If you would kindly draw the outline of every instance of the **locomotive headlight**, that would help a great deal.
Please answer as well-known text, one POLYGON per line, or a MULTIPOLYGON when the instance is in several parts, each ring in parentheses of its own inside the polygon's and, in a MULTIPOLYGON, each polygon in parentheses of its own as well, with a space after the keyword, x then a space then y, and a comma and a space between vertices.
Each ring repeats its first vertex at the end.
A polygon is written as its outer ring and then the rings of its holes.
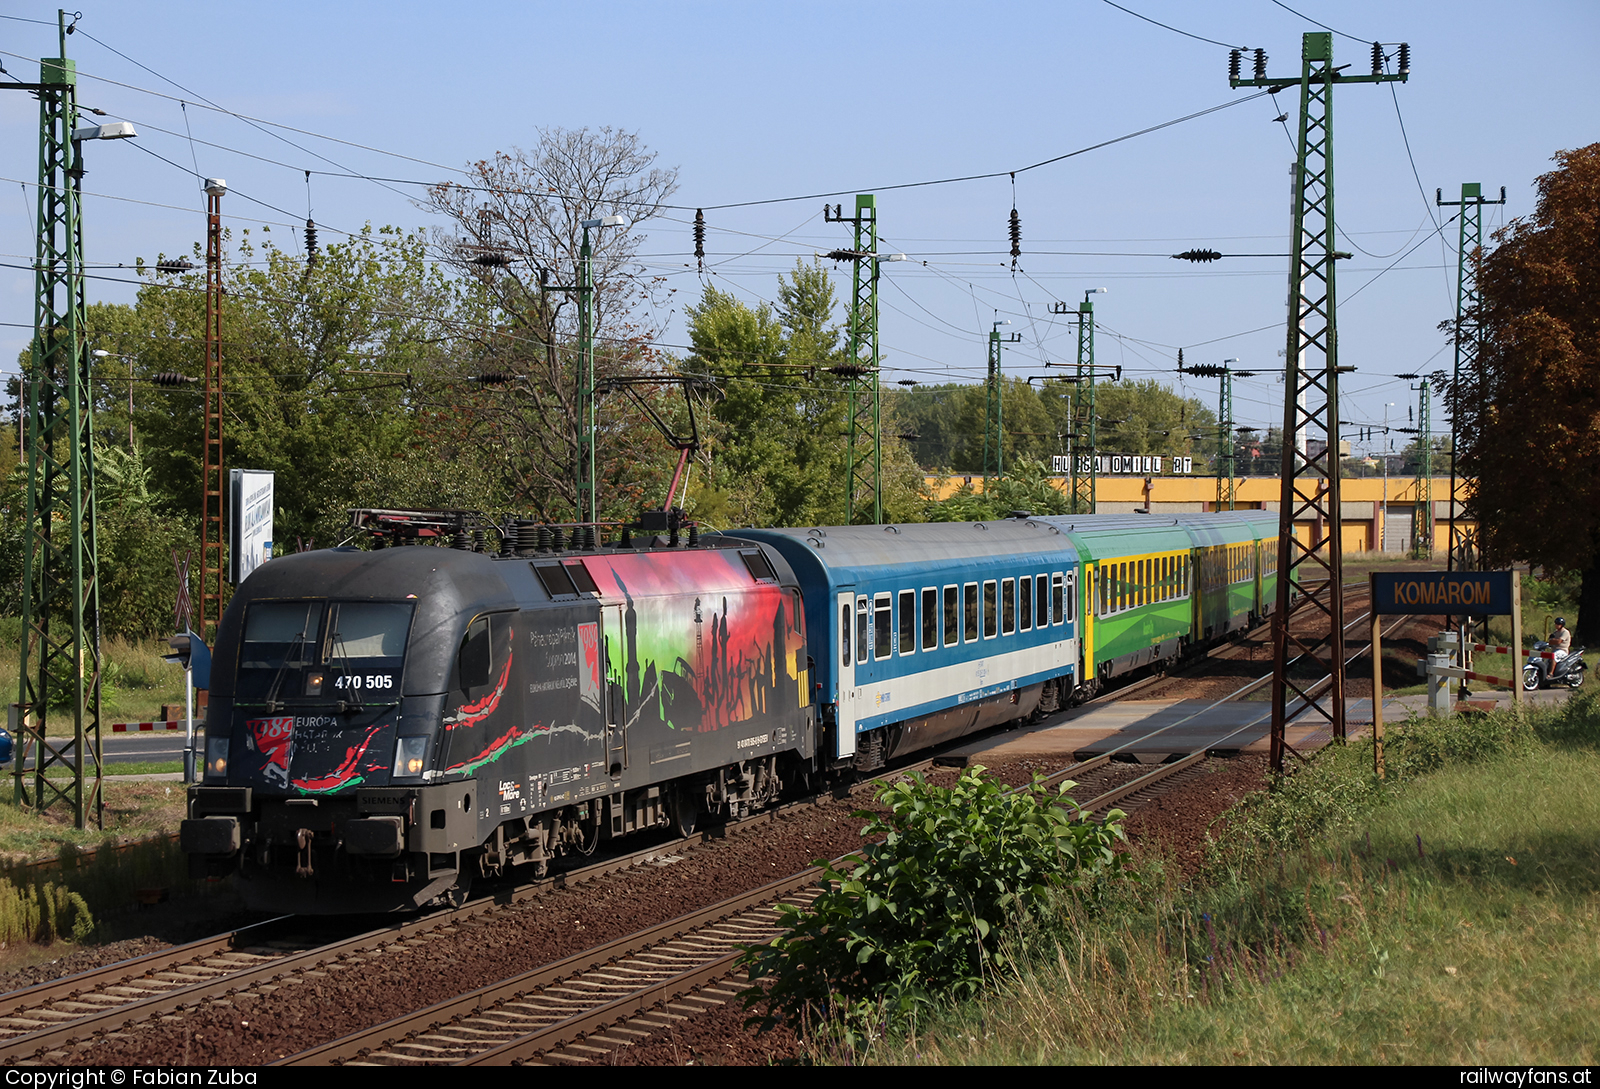
POLYGON ((208 736, 206 740, 206 748, 205 777, 209 779, 215 778, 220 779, 226 777, 227 767, 229 737, 225 736, 215 737, 208 736))
POLYGON ((424 770, 428 743, 428 737, 402 737, 398 739, 393 770, 393 774, 398 777, 414 777, 421 776, 424 770))
POLYGON ((321 696, 325 677, 320 671, 306 674, 304 689, 304 696, 321 696))

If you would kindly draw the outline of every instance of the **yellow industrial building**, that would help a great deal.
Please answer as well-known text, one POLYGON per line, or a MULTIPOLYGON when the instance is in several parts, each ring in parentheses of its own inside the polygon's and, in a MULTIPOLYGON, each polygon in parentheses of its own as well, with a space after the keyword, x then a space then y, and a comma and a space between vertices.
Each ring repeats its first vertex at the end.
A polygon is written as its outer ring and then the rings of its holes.
MULTIPOLYGON (((1376 551, 1411 553, 1419 512, 1418 481, 1414 478, 1342 478, 1339 536, 1345 553, 1376 551)), ((1146 510, 1153 516, 1218 510, 1218 480, 1211 476, 1143 474, 1136 469, 1132 472, 1099 474, 1096 483, 1097 513, 1127 513, 1146 510)), ((1236 478, 1236 508, 1279 510, 1282 483, 1277 477, 1236 478)), ((1434 552, 1442 554, 1448 544, 1450 478, 1435 477, 1431 486, 1434 515, 1434 552)), ((927 478, 935 496, 943 499, 969 482, 974 491, 983 491, 983 477, 961 475, 927 478)), ((1306 520, 1296 522, 1296 536, 1304 541, 1324 538, 1329 528, 1306 520)), ((1070 479, 1062 475, 1051 480, 1062 492, 1070 490, 1070 479)), ((1458 527, 1475 532, 1458 503, 1458 527)), ((1458 481, 1463 494, 1469 489, 1458 481)))

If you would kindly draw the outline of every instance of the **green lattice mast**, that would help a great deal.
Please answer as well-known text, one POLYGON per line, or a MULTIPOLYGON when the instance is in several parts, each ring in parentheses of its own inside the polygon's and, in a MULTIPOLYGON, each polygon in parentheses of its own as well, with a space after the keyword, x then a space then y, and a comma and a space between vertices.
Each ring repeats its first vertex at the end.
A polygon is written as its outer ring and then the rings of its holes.
MULTIPOLYGON (((1460 201, 1443 202, 1441 190, 1436 190, 1436 203, 1440 206, 1457 206, 1461 207, 1458 255, 1458 287, 1454 345, 1455 349, 1451 390, 1458 390, 1463 369, 1470 373, 1476 369, 1482 343, 1482 329, 1477 317, 1479 295, 1474 261, 1482 242, 1482 207, 1487 204, 1505 205, 1505 187, 1497 201, 1483 199, 1481 183, 1462 183, 1460 201)), ((1458 524, 1457 515, 1462 499, 1461 488, 1467 482, 1459 480, 1456 471, 1457 429, 1452 412, 1450 498, 1447 570, 1472 570, 1477 568, 1477 550, 1475 536, 1458 524)))
POLYGON ((1285 728, 1290 713, 1304 707, 1326 721, 1334 738, 1346 736, 1344 629, 1340 516, 1339 437, 1335 270, 1336 261, 1333 168, 1333 87, 1339 83, 1405 81, 1409 75, 1409 46, 1399 46, 1397 74, 1385 72, 1386 55, 1381 44, 1373 43, 1371 75, 1349 75, 1333 65, 1331 32, 1305 33, 1299 77, 1268 78, 1265 51, 1255 50, 1254 78, 1240 77, 1240 50, 1230 53, 1230 83, 1232 87, 1300 88, 1300 99, 1289 284, 1277 595, 1273 621, 1274 664, 1270 748, 1270 765, 1281 772, 1286 749, 1285 728), (1307 542, 1295 537, 1296 522, 1329 527, 1319 536, 1314 528, 1307 542), (1323 431, 1321 447, 1299 441, 1310 428, 1323 431), (1316 662, 1317 670, 1289 672, 1290 661, 1316 662))
POLYGON ((870 194, 857 195, 854 217, 843 217, 841 208, 824 214, 828 222, 852 222, 854 229, 853 249, 832 251, 828 257, 852 262, 852 292, 847 331, 848 357, 842 364, 828 369, 844 379, 846 392, 846 524, 878 524, 882 522, 881 411, 879 380, 878 284, 879 262, 875 197, 870 194))
POLYGON ((1002 355, 1004 344, 1020 342, 1021 334, 1001 335, 1000 326, 1010 324, 1010 321, 994 321, 988 341, 988 356, 985 439, 983 467, 985 495, 989 494, 989 482, 991 478, 998 480, 1003 477, 1003 401, 1004 385, 1002 355))
POLYGON ((77 120, 75 63, 65 57, 66 20, 59 14, 60 57, 42 59, 40 84, 8 86, 36 92, 40 105, 40 168, 34 333, 25 381, 28 486, 24 522, 22 641, 16 722, 19 744, 14 767, 15 801, 41 811, 61 802, 71 806, 77 828, 102 825, 101 681, 93 449, 93 402, 85 319, 79 149, 73 137, 77 120), (46 724, 52 714, 71 718, 71 726, 52 738, 46 724), (51 769, 67 770, 67 777, 49 777, 51 769))

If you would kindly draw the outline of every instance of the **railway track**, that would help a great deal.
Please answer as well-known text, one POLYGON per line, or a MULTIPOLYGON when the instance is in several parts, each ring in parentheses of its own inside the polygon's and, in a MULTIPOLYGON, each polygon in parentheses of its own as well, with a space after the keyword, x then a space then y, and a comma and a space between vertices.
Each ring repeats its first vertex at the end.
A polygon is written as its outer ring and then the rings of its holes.
MULTIPOLYGON (((767 886, 553 964, 284 1059, 272 1065, 287 1066, 507 1065, 514 1063, 576 1064, 596 1062, 660 1029, 734 999, 747 981, 735 965, 742 947, 770 940, 781 932, 779 903, 803 907, 816 897, 820 869, 814 867, 767 886)), ((1086 812, 1104 812, 1150 774, 1097 795, 1083 806, 1086 812)), ((1110 756, 1077 763, 1056 775, 1082 775, 1107 765, 1110 756)))
POLYGON ((58 1052, 79 1040, 119 1029, 128 1024, 160 1016, 246 988, 293 986, 329 964, 372 956, 430 934, 468 925, 481 916, 526 902, 549 892, 671 856, 674 852, 720 834, 748 831, 769 821, 773 814, 761 814, 733 826, 646 848, 575 870, 557 874, 511 892, 471 901, 459 908, 406 919, 329 943, 311 945, 284 939, 282 932, 297 920, 285 917, 0 996, 0 1062, 17 1062, 58 1052))
MULTIPOLYGON (((248 988, 276 989, 301 983, 331 963, 380 956, 436 933, 469 925, 478 916, 550 891, 668 856, 714 833, 701 833, 688 839, 661 844, 547 879, 493 899, 371 930, 333 943, 310 947, 286 934, 287 920, 277 920, 0 997, 0 1061, 60 1058, 73 1042, 248 988)), ((624 1012, 638 1024, 614 1030, 606 1046, 617 1047, 673 1018, 693 1015, 694 1005, 721 1000, 684 997, 699 988, 731 970, 734 945, 764 940, 776 932, 774 897, 795 896, 814 878, 814 870, 789 879, 762 904, 716 905, 696 936, 684 938, 685 919, 665 924, 677 937, 653 940, 665 952, 647 953, 649 942, 625 956, 646 958, 617 970, 621 946, 613 942, 599 962, 581 970, 578 962, 597 955, 597 950, 450 1001, 451 1013, 429 1008, 430 1025, 478 1016, 489 1006, 516 1011, 499 1017, 509 1026, 490 1030, 475 1022, 465 1035, 494 1041, 493 1047, 467 1049, 439 1038, 410 1051, 398 1044, 383 1053, 388 1062, 509 1061, 516 1056, 501 1049, 528 1035, 540 1042, 516 1044, 527 1054, 552 1054, 601 1024, 615 1024, 624 1012), (592 1010, 556 1017, 548 1003, 541 1014, 526 998, 529 989, 548 988, 554 979, 567 1000, 586 989, 609 998, 600 1014, 592 1010), (692 948, 711 953, 683 972, 663 974, 664 966, 692 948), (662 941, 689 941, 689 946, 660 945, 662 941), (427 1047, 444 1049, 428 1059, 427 1047)), ((1172 785, 1206 755, 1202 751, 1161 767, 1094 797, 1084 808, 1098 815, 1120 802, 1125 808, 1172 785)), ((1113 760, 1114 752, 1064 768, 1051 778, 1085 775, 1113 760)), ((769 812, 719 831, 739 833, 764 824, 776 814, 769 812)), ((419 1036, 415 1027, 387 1035, 385 1042, 419 1036)), ((884 773, 892 776, 928 766, 931 759, 884 773)), ((349 1061, 349 1055, 329 1053, 318 1061, 349 1061)), ((1227 698, 1238 698, 1263 681, 1255 681, 1227 698)), ((375 1053, 369 1041, 350 1054, 375 1053)), ((580 1050, 564 1057, 580 1061, 588 1053, 580 1050)), ((1129 698, 1127 687, 1107 696, 1129 698)))

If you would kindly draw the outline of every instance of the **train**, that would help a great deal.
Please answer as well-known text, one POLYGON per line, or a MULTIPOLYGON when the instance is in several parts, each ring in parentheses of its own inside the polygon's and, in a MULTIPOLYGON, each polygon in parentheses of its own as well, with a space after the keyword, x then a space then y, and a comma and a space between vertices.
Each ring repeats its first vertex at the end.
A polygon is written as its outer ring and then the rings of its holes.
POLYGON ((179 839, 194 876, 233 876, 251 909, 312 914, 410 911, 464 900, 473 882, 523 865, 542 875, 552 863, 651 828, 689 833, 702 821, 728 819, 991 726, 1048 713, 1088 697, 1130 671, 1163 667, 1266 618, 1275 605, 1278 515, 1269 511, 1040 517, 1021 511, 994 521, 697 532, 662 520, 603 544, 594 527, 496 526, 497 550, 457 512, 355 511, 369 544, 291 554, 262 565, 238 587, 218 627, 203 739, 203 776, 189 791, 179 839))

